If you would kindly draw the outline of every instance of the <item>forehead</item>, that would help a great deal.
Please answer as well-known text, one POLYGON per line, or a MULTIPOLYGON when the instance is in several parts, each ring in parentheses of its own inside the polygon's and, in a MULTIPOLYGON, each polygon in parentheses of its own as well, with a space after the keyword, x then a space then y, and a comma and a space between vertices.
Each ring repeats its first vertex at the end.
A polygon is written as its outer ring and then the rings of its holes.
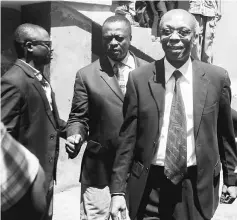
POLYGON ((43 29, 37 29, 36 31, 35 29, 34 36, 34 40, 49 41, 50 39, 50 37, 47 31, 43 29))
POLYGON ((117 35, 115 34, 120 35, 128 35, 129 33, 129 29, 127 25, 126 26, 125 22, 121 21, 117 21, 115 22, 111 22, 105 23, 102 29, 102 34, 105 35, 111 35, 109 34, 117 35))
POLYGON ((164 17, 163 21, 161 25, 161 28, 171 27, 172 28, 178 29, 182 28, 186 28, 192 30, 194 30, 195 25, 194 21, 191 16, 180 14, 173 14, 175 15, 171 16, 164 17))

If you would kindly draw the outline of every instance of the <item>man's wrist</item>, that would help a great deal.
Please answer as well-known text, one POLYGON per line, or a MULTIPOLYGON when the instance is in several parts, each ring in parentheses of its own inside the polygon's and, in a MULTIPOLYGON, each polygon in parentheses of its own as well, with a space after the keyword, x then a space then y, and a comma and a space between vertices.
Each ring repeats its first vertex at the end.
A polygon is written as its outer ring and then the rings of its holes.
POLYGON ((112 192, 111 197, 116 196, 125 196, 125 193, 113 193, 112 192))

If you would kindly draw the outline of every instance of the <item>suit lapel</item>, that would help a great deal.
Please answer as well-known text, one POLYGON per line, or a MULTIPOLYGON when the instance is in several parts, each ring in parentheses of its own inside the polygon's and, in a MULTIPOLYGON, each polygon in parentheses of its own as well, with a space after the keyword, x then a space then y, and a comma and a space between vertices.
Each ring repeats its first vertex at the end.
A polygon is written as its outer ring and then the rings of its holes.
POLYGON ((46 112, 50 120, 56 129, 56 124, 55 119, 51 110, 50 107, 48 100, 44 91, 42 87, 42 86, 38 80, 35 76, 33 70, 23 62, 19 60, 17 60, 15 64, 16 65, 20 67, 31 79, 32 81, 32 83, 38 92, 41 97, 43 101, 46 112))
POLYGON ((193 107, 194 127, 194 137, 196 141, 202 115, 204 107, 207 94, 207 90, 209 82, 209 80, 205 77, 205 73, 203 69, 200 68, 200 66, 197 61, 194 60, 192 63, 193 69, 193 107))
MULTIPOLYGON (((39 81, 35 78, 34 77, 33 84, 34 86, 40 95, 42 99, 44 104, 45 110, 49 118, 49 119, 55 128, 57 128, 54 116, 52 111, 51 110, 48 99, 47 98, 45 92, 42 87, 42 86, 39 81)), ((53 102, 53 97, 52 100, 53 102)))
POLYGON ((159 112, 159 119, 160 117, 159 124, 159 129, 160 131, 163 122, 164 108, 165 89, 165 80, 164 63, 164 59, 160 60, 159 60, 154 63, 154 75, 149 79, 149 83, 152 95, 156 103, 158 112, 159 112))
POLYGON ((100 60, 101 67, 100 71, 100 75, 101 77, 110 88, 118 97, 123 103, 124 100, 124 96, 120 88, 117 80, 113 72, 113 70, 109 61, 107 57, 105 57, 100 60))

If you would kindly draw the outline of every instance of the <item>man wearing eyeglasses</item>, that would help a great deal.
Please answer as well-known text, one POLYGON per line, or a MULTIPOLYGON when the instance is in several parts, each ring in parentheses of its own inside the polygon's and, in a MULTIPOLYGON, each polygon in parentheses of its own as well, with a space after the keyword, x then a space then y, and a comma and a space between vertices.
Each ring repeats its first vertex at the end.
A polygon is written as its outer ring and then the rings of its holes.
POLYGON ((53 186, 56 175, 56 167, 59 150, 59 136, 65 136, 62 130, 66 123, 60 119, 55 101, 55 97, 47 77, 44 71, 44 66, 50 63, 52 57, 51 42, 48 32, 43 28, 37 25, 25 23, 19 26, 15 32, 15 39, 14 43, 18 58, 15 63, 3 76, 1 80, 1 119, 10 134, 19 142, 33 153, 38 159, 45 172, 46 178, 46 182, 45 186, 47 190, 47 213, 44 214, 44 219, 52 219, 52 206, 53 186))
POLYGON ((237 176, 236 172, 237 162, 237 151, 234 134, 230 103, 231 99, 230 80, 227 71, 223 68, 192 59, 190 55, 193 44, 197 37, 196 28, 196 22, 194 16, 185 10, 175 9, 168 12, 161 18, 160 29, 162 47, 165 53, 165 57, 150 64, 132 71, 129 76, 124 105, 124 112, 125 118, 119 136, 120 141, 118 145, 111 180, 111 215, 113 220, 118 219, 119 213, 123 216, 126 209, 125 197, 126 195, 131 220, 211 220, 219 203, 219 186, 221 165, 223 169, 223 185, 221 203, 233 203, 236 198, 237 176))
POLYGON ((106 19, 102 27, 102 41, 105 55, 91 64, 78 71, 75 82, 71 112, 69 116, 67 128, 67 143, 66 148, 68 153, 71 158, 75 157, 79 150, 83 142, 87 141, 87 146, 83 156, 80 181, 82 194, 81 198, 82 202, 81 211, 81 220, 103 220, 107 219, 109 214, 110 196, 109 186, 111 173, 119 130, 123 120, 122 107, 126 90, 126 84, 129 72, 146 63, 138 58, 129 50, 130 42, 132 37, 130 23, 124 16, 113 16, 106 19))

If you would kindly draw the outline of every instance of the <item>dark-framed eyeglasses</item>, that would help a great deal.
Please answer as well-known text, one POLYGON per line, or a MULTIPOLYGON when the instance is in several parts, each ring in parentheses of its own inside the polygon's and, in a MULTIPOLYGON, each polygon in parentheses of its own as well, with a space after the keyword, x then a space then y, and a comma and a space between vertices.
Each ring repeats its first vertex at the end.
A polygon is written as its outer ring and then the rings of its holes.
POLYGON ((50 41, 46 41, 36 40, 32 40, 27 42, 31 42, 33 46, 34 45, 38 45, 47 46, 49 48, 51 48, 52 44, 52 42, 50 41))
POLYGON ((41 45, 48 48, 49 49, 51 49, 52 43, 51 41, 47 41, 35 40, 26 40, 23 42, 17 42, 23 44, 25 47, 27 43, 30 43, 35 46, 37 45, 41 45))
POLYGON ((161 34, 166 35, 164 36, 168 37, 172 35, 173 35, 174 32, 178 32, 176 33, 178 34, 180 38, 184 38, 190 35, 192 32, 193 31, 189 30, 184 29, 186 30, 180 29, 182 30, 168 29, 162 29, 161 32, 161 34))

